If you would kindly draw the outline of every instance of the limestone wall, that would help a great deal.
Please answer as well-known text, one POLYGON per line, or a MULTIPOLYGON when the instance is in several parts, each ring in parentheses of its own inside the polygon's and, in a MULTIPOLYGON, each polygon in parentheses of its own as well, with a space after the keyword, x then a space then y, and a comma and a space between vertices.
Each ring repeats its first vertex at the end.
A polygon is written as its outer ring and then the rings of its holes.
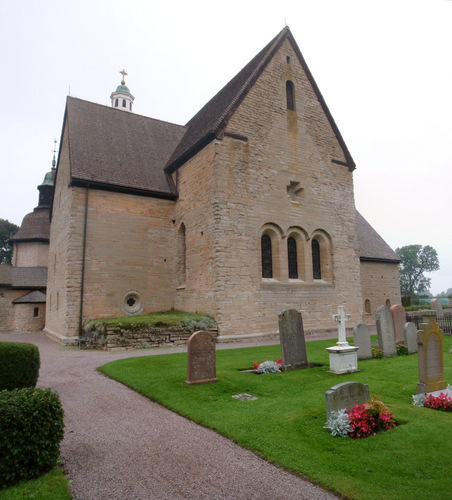
POLYGON ((28 304, 13 304, 13 312, 14 318, 12 331, 21 333, 22 332, 31 332, 40 331, 44 328, 45 322, 45 304, 37 304, 32 303, 28 304))
POLYGON ((132 312, 142 314, 171 309, 174 295, 173 201, 77 187, 69 187, 69 171, 66 139, 64 137, 56 184, 52 221, 48 277, 48 318, 46 326, 50 333, 69 337, 78 335, 83 254, 83 241, 86 200, 88 208, 87 217, 82 322, 92 318, 124 316, 132 312))
POLYGON ((81 266, 81 243, 79 233, 75 231, 74 220, 72 212, 74 193, 74 189, 68 187, 70 181, 69 166, 69 156, 67 134, 64 130, 62 141, 53 200, 49 251, 45 332, 61 336, 77 335, 81 266), (70 244, 72 249, 77 246, 76 251, 69 249, 70 244))
POLYGON ((220 216, 217 207, 217 182, 214 169, 215 155, 215 145, 211 143, 172 175, 179 192, 179 198, 175 207, 175 219, 173 237, 177 255, 176 270, 176 278, 174 290, 175 296, 175 308, 193 312, 206 313, 215 317, 219 306, 215 300, 217 269, 217 263, 220 258, 216 252, 215 242, 218 237, 218 220, 220 216), (185 227, 185 278, 183 274, 183 251, 181 247, 182 233, 185 227))
POLYGON ((0 288, 0 333, 10 332, 14 331, 14 315, 13 306, 12 302, 26 294, 23 290, 13 290, 4 288, 0 288))
POLYGON ((352 174, 346 166, 335 164, 332 160, 346 162, 344 154, 290 44, 287 40, 285 45, 270 63, 230 120, 223 140, 215 143, 216 161, 215 211, 218 227, 215 233, 215 259, 217 274, 215 281, 216 319, 221 335, 273 332, 278 330, 278 313, 290 306, 302 311, 305 328, 308 332, 336 328, 331 317, 343 304, 354 322, 361 321, 362 307, 352 174), (265 232, 272 236, 274 274, 272 279, 262 279, 260 239, 265 232), (288 279, 287 239, 290 235, 297 239, 299 279, 288 279), (311 245, 315 237, 322 243, 322 279, 313 279, 311 245), (291 80, 295 84, 296 111, 286 110, 286 80, 291 80))
POLYGON ((363 306, 363 319, 365 323, 375 325, 375 314, 378 307, 382 305, 390 305, 401 304, 400 284, 399 280, 398 265, 390 263, 372 262, 363 261, 361 264, 361 275, 363 306))
POLYGON ((14 267, 47 267, 48 263, 49 244, 42 242, 28 242, 14 243, 14 267))

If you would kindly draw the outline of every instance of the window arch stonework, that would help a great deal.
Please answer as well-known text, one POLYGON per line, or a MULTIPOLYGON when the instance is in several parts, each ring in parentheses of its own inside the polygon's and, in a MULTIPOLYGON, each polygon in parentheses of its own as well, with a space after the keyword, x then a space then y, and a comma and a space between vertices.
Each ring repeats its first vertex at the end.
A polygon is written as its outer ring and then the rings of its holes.
POLYGON ((287 109, 290 110, 295 110, 295 92, 294 85, 292 81, 288 80, 287 82, 286 80, 286 95, 287 109))
POLYGON ((317 231, 312 238, 311 245, 312 267, 312 276, 313 280, 321 280, 327 282, 332 282, 333 279, 332 274, 332 249, 330 240, 327 234, 317 231))

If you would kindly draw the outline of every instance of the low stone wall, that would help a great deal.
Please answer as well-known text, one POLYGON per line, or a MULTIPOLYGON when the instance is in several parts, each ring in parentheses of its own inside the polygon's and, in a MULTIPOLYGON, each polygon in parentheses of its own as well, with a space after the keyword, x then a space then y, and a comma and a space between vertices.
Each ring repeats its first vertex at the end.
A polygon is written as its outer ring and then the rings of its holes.
MULTIPOLYGON (((125 330, 116 326, 116 328, 108 328, 104 334, 99 334, 96 332, 85 333, 84 337, 86 341, 84 345, 109 351, 135 349, 139 349, 174 346, 187 344, 189 338, 193 332, 186 332, 182 331, 178 332, 169 331, 157 332, 151 332, 147 329, 125 330)), ((212 328, 208 330, 218 336, 218 328, 212 328)))

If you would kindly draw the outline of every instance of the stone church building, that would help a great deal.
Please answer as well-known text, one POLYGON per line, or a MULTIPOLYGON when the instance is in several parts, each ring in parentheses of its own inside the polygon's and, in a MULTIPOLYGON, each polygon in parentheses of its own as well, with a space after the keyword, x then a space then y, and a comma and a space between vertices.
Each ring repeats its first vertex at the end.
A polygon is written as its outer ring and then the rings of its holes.
POLYGON ((45 332, 61 341, 77 336, 86 320, 176 309, 210 314, 218 323, 220 338, 250 337, 278 332, 278 313, 287 308, 301 309, 306 332, 312 333, 335 328, 332 316, 342 304, 355 322, 371 321, 379 304, 400 302, 398 257, 355 209, 353 186, 355 164, 289 28, 285 28, 191 119, 184 127, 132 113, 134 98, 123 80, 111 97, 111 108, 68 96, 64 117, 51 214, 45 332))

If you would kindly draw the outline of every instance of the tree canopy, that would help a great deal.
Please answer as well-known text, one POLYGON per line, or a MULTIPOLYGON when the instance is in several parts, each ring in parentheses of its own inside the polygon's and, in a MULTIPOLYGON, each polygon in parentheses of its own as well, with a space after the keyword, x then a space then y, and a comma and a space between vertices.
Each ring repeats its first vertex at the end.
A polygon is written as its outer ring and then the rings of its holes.
POLYGON ((399 267, 400 280, 401 290, 403 294, 414 294, 423 292, 429 290, 431 279, 424 276, 424 272, 432 272, 440 269, 438 257, 436 250, 432 247, 428 245, 424 246, 418 244, 414 244, 395 249, 401 260, 399 267))
POLYGON ((0 264, 11 264, 12 258, 12 245, 9 240, 19 229, 19 227, 13 223, 12 223, 7 220, 0 218, 0 264))

